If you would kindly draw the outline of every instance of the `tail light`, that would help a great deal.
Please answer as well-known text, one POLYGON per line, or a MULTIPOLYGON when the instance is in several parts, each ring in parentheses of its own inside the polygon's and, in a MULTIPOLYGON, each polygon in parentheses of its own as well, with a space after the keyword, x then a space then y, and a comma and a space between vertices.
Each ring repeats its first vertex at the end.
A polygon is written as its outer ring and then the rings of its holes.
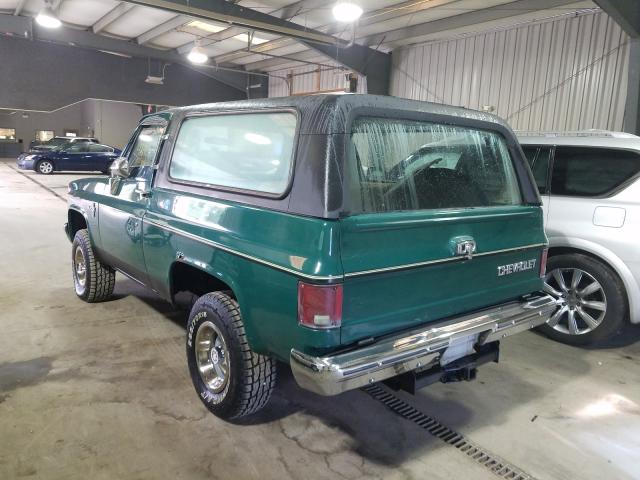
POLYGON ((542 251, 540 262, 540 278, 544 278, 546 274, 546 266, 548 255, 548 248, 544 248, 542 251))
POLYGON ((316 285, 299 282, 298 287, 298 317, 300 325, 318 329, 323 329, 340 327, 342 319, 343 289, 342 284, 330 285, 316 285))

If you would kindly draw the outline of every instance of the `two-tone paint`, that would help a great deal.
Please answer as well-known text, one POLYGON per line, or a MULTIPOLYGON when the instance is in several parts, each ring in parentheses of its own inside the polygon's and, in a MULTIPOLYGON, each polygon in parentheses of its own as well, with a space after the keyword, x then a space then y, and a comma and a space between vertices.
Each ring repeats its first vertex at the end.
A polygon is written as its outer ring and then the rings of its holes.
POLYGON ((371 96, 322 96, 216 104, 170 110, 141 121, 166 122, 166 132, 155 166, 122 181, 113 194, 112 179, 85 179, 70 183, 70 237, 84 218, 89 227, 92 243, 100 259, 153 289, 167 301, 175 299, 174 272, 183 264, 217 279, 222 286, 232 290, 239 303, 249 342, 254 351, 288 361, 291 350, 318 355, 517 298, 542 289, 537 269, 523 270, 511 276, 497 276, 498 266, 539 258, 546 243, 538 195, 518 143, 509 128, 500 120, 488 114, 420 102, 371 96), (506 139, 523 192, 521 206, 364 214, 354 214, 345 184, 350 126, 359 114, 428 120, 467 125, 500 132, 506 139), (290 109, 298 115, 297 144, 290 188, 278 199, 249 192, 223 190, 209 185, 177 182, 168 176, 173 144, 183 119, 191 115, 238 113, 290 109), (317 330, 298 325, 297 298, 298 282, 344 284, 343 318, 341 328, 317 330), (471 258, 454 255, 450 241, 460 237, 473 237, 477 249, 471 258), (150 183, 150 193, 140 193, 139 181, 150 183))

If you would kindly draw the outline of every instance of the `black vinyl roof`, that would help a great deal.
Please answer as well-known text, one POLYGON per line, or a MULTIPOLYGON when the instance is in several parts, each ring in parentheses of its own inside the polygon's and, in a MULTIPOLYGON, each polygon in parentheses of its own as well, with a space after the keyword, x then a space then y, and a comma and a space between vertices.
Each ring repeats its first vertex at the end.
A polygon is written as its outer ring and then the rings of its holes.
POLYGON ((404 99, 398 97, 362 94, 326 94, 322 95, 297 96, 213 103, 174 108, 166 111, 185 114, 204 112, 223 112, 247 110, 282 109, 293 109, 300 113, 300 123, 299 130, 301 134, 325 134, 348 133, 350 119, 357 113, 376 116, 391 117, 405 116, 404 114, 411 113, 411 117, 419 119, 421 113, 432 118, 436 115, 440 120, 449 123, 444 117, 451 117, 451 123, 454 124, 460 121, 483 122, 509 129, 508 125, 501 118, 491 114, 474 110, 435 103, 404 99))

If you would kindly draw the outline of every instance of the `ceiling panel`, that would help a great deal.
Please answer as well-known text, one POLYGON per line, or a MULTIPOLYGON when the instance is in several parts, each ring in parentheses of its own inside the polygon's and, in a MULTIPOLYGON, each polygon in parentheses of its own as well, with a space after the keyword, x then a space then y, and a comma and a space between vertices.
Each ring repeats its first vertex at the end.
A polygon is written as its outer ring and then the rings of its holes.
POLYGON ((109 25, 105 30, 106 33, 127 38, 134 38, 174 17, 175 13, 147 7, 143 6, 135 6, 121 17, 109 25))
POLYGON ((185 44, 194 40, 195 38, 194 36, 188 33, 180 31, 174 31, 162 35, 153 39, 151 43, 152 47, 154 44, 163 48, 177 48, 185 44))
MULTIPOLYGON (((421 5, 423 9, 413 13, 409 10, 396 18, 374 23, 375 17, 367 19, 366 14, 375 11, 380 13, 380 19, 385 18, 385 12, 404 12, 397 6, 405 4, 408 0, 362 0, 361 4, 365 10, 365 18, 356 29, 356 37, 365 43, 367 37, 466 13, 485 8, 502 5, 507 10, 512 0, 424 0, 421 5)), ((306 0, 299 2, 292 0, 240 0, 239 5, 266 13, 275 12, 281 16, 283 7, 302 2, 302 10, 291 21, 312 28, 334 31, 340 31, 335 35, 347 39, 350 35, 349 26, 335 23, 331 10, 335 0, 306 0)), ((590 0, 581 0, 565 7, 535 12, 514 12, 514 16, 501 20, 474 25, 454 30, 449 30, 383 43, 380 48, 383 52, 393 47, 426 41, 434 41, 505 26, 520 22, 536 20, 553 16, 572 10, 596 7, 590 0)), ((102 34, 128 39, 132 39, 173 18, 175 13, 138 5, 106 27, 102 34)), ((62 21, 67 24, 88 28, 119 4, 119 0, 63 0, 58 13, 62 21)), ((224 36, 224 31, 218 34, 183 25, 174 30, 152 39, 148 45, 163 49, 174 49, 188 44, 198 37, 224 36)), ((246 48, 246 40, 232 37, 212 43, 205 48, 212 57, 246 48)), ((290 44, 268 51, 269 54, 286 56, 306 50, 305 46, 290 40, 290 44)), ((35 15, 43 6, 43 0, 26 0, 22 15, 35 15)), ((246 65, 271 58, 260 54, 249 54, 232 61, 239 65, 246 65)), ((12 13, 19 0, 0 0, 0 9, 12 13)), ((328 61, 324 56, 318 57, 316 52, 309 51, 308 61, 328 61)), ((256 31, 255 36, 266 41, 280 37, 256 31)), ((227 28, 226 24, 210 22, 222 29, 227 28)), ((296 7, 291 7, 288 16, 296 12, 296 7)))
POLYGON ((507 4, 513 0, 463 0, 458 2, 453 2, 440 6, 427 9, 411 14, 395 18, 387 21, 375 23, 367 26, 357 27, 357 36, 360 37, 377 33, 389 31, 457 15, 471 12, 479 9, 491 7, 498 5, 504 5, 505 8, 509 8, 507 4))
MULTIPOLYGON (((289 46, 271 50, 268 53, 271 55, 282 55, 286 56, 295 53, 307 50, 307 47, 301 44, 297 43, 289 46)), ((248 56, 235 60, 234 62, 242 65, 255 62, 267 59, 273 57, 257 54, 248 56)), ((315 55, 315 51, 313 54, 315 55)))
POLYGON ((58 14, 61 20, 66 23, 87 27, 91 26, 106 14, 118 5, 119 2, 114 0, 64 0, 60 6, 58 14))
POLYGON ((596 5, 589 0, 585 0, 567 5, 564 9, 551 9, 528 12, 489 22, 480 23, 460 28, 427 34, 421 36, 408 38, 385 44, 386 46, 394 48, 404 45, 447 39, 457 36, 466 35, 482 32, 497 28, 502 28, 514 25, 519 23, 539 21, 582 9, 592 8, 596 5))

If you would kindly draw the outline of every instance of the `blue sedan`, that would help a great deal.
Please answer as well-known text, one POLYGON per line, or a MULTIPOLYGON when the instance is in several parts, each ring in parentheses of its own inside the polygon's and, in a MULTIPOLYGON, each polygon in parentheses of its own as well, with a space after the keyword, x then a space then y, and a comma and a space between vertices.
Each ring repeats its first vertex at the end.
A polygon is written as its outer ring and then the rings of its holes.
POLYGON ((66 145, 51 151, 39 152, 30 152, 21 154, 18 158, 17 163, 18 168, 26 170, 34 170, 39 173, 44 174, 50 174, 55 171, 98 171, 108 174, 111 163, 122 153, 119 149, 104 145, 91 143, 75 143, 66 145))

